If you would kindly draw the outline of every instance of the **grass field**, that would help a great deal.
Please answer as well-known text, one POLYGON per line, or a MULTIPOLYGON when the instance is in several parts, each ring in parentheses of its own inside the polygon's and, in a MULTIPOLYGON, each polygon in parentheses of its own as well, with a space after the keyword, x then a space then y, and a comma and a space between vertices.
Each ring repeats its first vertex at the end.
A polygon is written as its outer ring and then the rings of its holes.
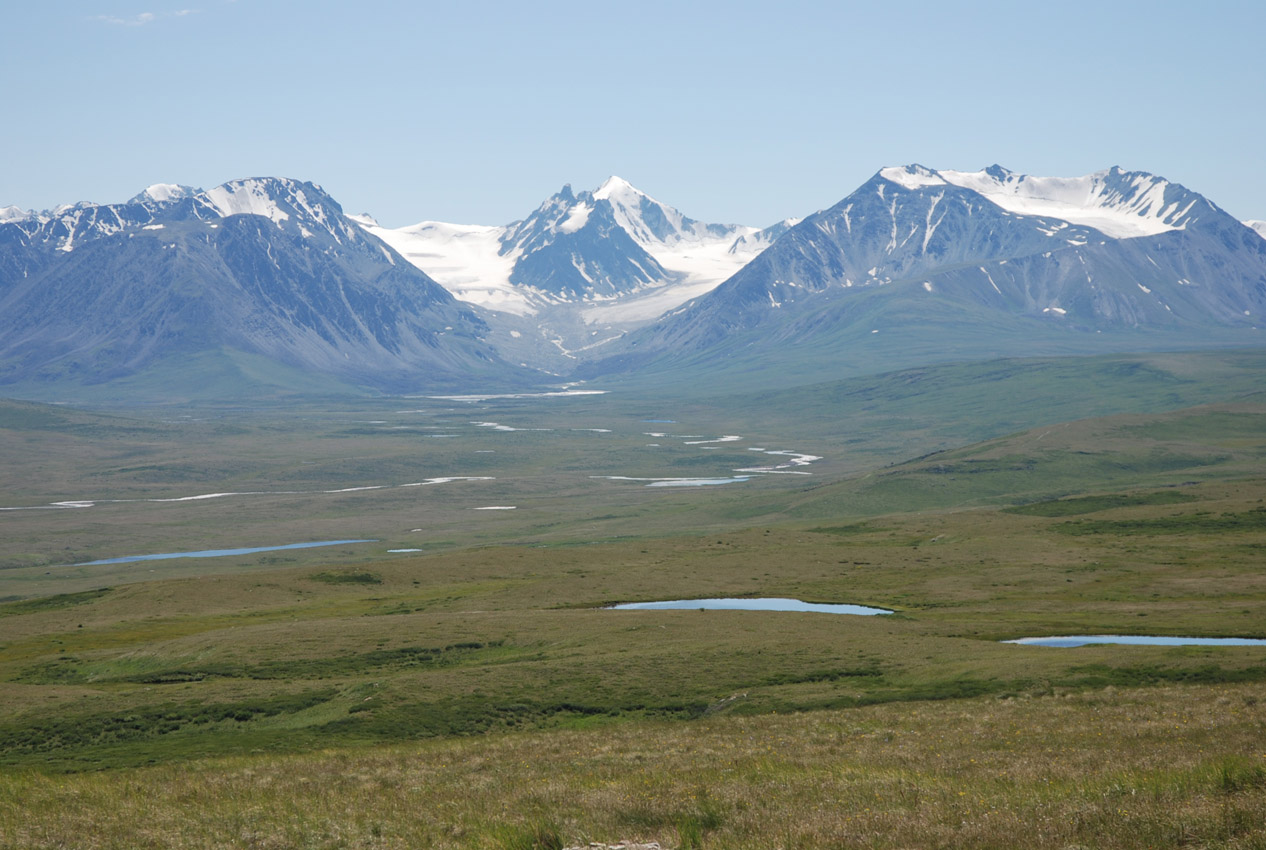
POLYGON ((24 773, 0 774, 0 843, 7 847, 153 848, 265 847, 274 848, 530 848, 622 840, 660 841, 665 847, 772 848, 873 847, 1069 848, 1262 847, 1266 817, 1266 687, 1257 685, 1167 686, 1026 697, 898 704, 796 714, 706 718, 688 723, 639 722, 323 751, 291 756, 256 755, 71 776, 24 773))
POLYGON ((4 507, 28 508, 73 499, 129 499, 86 507, 1 512, 0 636, 0 847, 557 847, 586 841, 657 840, 669 847, 1266 847, 1266 652, 1260 647, 1032 647, 998 643, 1026 635, 1115 633, 1266 637, 1266 414, 1250 354, 1200 355, 1132 368, 1108 357, 1081 364, 1108 382, 1091 397, 1070 363, 992 364, 799 390, 799 420, 786 398, 663 401, 607 396, 470 403, 386 399, 367 408, 159 411, 140 418, 12 403, 0 409, 8 466, 4 507), (714 596, 780 596, 887 607, 897 613, 875 617, 723 611, 608 611, 611 603, 714 596), (57 566, 112 555, 367 537, 377 542, 241 556, 86 567, 57 566), (707 477, 786 458, 769 450, 799 451, 819 460, 731 485, 669 489, 595 476, 707 477), (1052 391, 1068 379, 1070 395, 1018 406, 1000 426, 978 414, 988 396, 1052 391), (227 491, 243 496, 152 503, 227 491), (401 487, 453 475, 480 479, 401 487), (1050 417, 1083 408, 1098 418, 1050 417))

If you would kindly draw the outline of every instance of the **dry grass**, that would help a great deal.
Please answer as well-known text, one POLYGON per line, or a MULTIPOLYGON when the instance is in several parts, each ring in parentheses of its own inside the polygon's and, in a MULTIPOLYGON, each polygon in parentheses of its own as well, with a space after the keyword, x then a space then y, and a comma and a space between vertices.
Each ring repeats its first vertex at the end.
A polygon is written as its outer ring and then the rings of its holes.
POLYGON ((651 723, 498 735, 282 757, 258 756, 72 776, 13 774, 0 778, 0 846, 8 848, 496 848, 532 845, 523 838, 555 830, 564 841, 656 840, 669 847, 752 848, 880 847, 885 848, 1150 848, 1159 847, 1260 848, 1266 845, 1266 686, 1242 685, 1152 688, 1039 698, 887 706, 786 716, 724 717, 683 724, 651 723))

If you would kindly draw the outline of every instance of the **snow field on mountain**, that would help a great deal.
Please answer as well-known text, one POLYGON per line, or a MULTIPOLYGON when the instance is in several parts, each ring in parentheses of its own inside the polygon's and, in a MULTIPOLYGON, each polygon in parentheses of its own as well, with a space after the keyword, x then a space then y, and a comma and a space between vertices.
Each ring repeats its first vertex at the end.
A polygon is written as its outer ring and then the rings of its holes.
MULTIPOLYGON (((758 236, 759 228, 740 225, 716 226, 690 220, 676 209, 655 200, 619 177, 611 177, 592 193, 587 193, 565 208, 550 227, 553 233, 574 234, 588 223, 596 202, 609 201, 617 224, 668 272, 667 278, 637 287, 632 293, 617 295, 587 295, 581 317, 587 325, 648 322, 692 299, 709 292, 752 259, 769 244, 758 236), (652 209, 659 225, 652 226, 643 213, 652 209)), ((493 310, 521 316, 536 316, 544 305, 560 302, 559 296, 509 282, 517 262, 525 255, 521 247, 502 253, 504 237, 519 223, 503 226, 466 225, 429 221, 397 229, 382 228, 370 218, 354 217, 361 226, 377 236, 460 299, 493 310)), ((582 260, 572 259, 584 274, 582 260)))
POLYGON ((1006 210, 1019 214, 1059 218, 1077 224, 1093 227, 1114 238, 1127 238, 1154 235, 1182 227, 1168 222, 1181 219, 1196 203, 1194 199, 1182 205, 1164 203, 1165 190, 1170 184, 1163 179, 1146 175, 1133 175, 1130 187, 1138 193, 1126 198, 1109 184, 1109 170, 1075 178, 1036 177, 1008 174, 1006 180, 999 180, 984 172, 963 172, 947 171, 941 173, 949 183, 976 191, 1006 210))
POLYGON ((535 315, 537 311, 528 300, 527 293, 510 283, 510 275, 516 259, 515 255, 499 256, 500 240, 506 231, 506 227, 456 224, 428 221, 397 229, 390 229, 360 221, 361 226, 384 241, 415 266, 433 278, 457 298, 490 309, 522 316, 535 315))
POLYGON ((679 306, 714 289, 753 259, 764 245, 731 253, 732 239, 721 241, 705 242, 681 242, 674 245, 648 244, 643 246, 665 269, 677 276, 677 280, 656 286, 647 287, 633 295, 607 301, 594 299, 593 305, 580 313, 586 323, 595 324, 650 321, 679 306))
POLYGON ((998 167, 975 172, 947 170, 938 171, 915 165, 881 169, 880 176, 910 190, 948 184, 976 192, 1003 209, 1016 214, 1060 219, 1072 223, 1096 228, 1112 238, 1130 238, 1153 235, 1185 227, 1184 218, 1198 202, 1197 198, 1165 204, 1165 191, 1174 185, 1162 178, 1139 172, 1130 173, 1109 169, 1078 177, 1037 177, 1013 173, 998 167))
POLYGON ((261 215, 279 224, 290 216, 281 209, 262 181, 244 180, 225 184, 204 192, 203 195, 211 206, 223 217, 240 214, 261 215))

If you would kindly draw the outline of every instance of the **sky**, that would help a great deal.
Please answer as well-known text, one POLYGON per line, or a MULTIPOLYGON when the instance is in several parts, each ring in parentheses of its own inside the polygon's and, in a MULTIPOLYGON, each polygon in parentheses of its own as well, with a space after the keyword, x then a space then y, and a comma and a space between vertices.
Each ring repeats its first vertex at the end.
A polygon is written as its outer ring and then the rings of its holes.
POLYGON ((747 0, 456 2, 373 0, 62 0, 0 4, 0 48, 6 92, 0 107, 0 204, 39 210, 74 201, 120 202, 158 181, 208 188, 242 176, 286 176, 319 183, 350 213, 368 212, 392 228, 425 220, 501 225, 524 217, 564 184, 592 189, 613 173, 697 220, 763 225, 831 206, 885 166, 917 162, 936 169, 977 170, 994 163, 1031 175, 1077 176, 1117 165, 1162 175, 1203 194, 1240 219, 1266 219, 1266 1, 1030 2, 747 0))

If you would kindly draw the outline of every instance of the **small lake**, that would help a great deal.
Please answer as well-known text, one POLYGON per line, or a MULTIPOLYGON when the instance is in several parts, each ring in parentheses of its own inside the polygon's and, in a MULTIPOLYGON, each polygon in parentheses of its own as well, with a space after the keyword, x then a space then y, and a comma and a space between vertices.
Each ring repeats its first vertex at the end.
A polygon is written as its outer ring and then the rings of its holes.
POLYGON ((181 558, 204 558, 254 554, 262 552, 312 548, 357 543, 376 542, 368 539, 347 539, 341 540, 320 541, 261 547, 204 550, 198 551, 129 556, 78 563, 71 566, 104 565, 181 558))
POLYGON ((1236 638, 1212 638, 1156 636, 1108 635, 1091 635, 1087 636, 1067 636, 1033 637, 1002 641, 1006 643, 1055 647, 1075 647, 1102 644, 1180 646, 1237 646, 1266 645, 1266 639, 1236 638))
POLYGON ((789 598, 712 598, 617 604, 609 607, 620 610, 734 610, 802 612, 858 615, 871 615, 892 614, 891 610, 848 604, 812 603, 789 598))
POLYGON ((640 478, 624 476, 590 476, 591 478, 618 481, 650 482, 643 486, 657 488, 682 487, 696 487, 719 486, 735 483, 742 483, 750 480, 752 476, 737 476, 725 478, 640 478))

